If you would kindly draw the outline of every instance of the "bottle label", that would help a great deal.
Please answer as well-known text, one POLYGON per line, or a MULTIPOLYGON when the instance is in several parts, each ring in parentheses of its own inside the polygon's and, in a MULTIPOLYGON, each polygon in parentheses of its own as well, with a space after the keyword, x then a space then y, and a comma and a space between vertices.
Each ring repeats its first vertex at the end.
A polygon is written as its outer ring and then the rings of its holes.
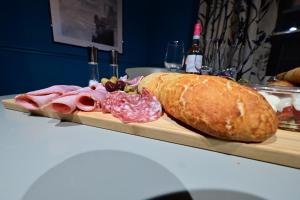
POLYGON ((202 55, 188 55, 186 59, 186 72, 195 72, 199 73, 199 71, 202 65, 202 55))

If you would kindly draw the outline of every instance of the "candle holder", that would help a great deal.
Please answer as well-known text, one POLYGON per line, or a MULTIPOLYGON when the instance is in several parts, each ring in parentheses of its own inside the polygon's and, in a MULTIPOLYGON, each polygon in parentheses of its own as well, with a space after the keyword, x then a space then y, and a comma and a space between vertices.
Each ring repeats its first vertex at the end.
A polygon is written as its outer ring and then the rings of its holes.
POLYGON ((112 76, 114 76, 118 78, 119 78, 118 69, 118 52, 116 50, 112 50, 111 53, 111 62, 110 66, 112 67, 112 76))
POLYGON ((95 85, 95 84, 99 83, 99 73, 98 69, 97 54, 97 48, 93 47, 89 47, 91 48, 88 48, 89 61, 88 60, 89 72, 89 86, 95 85))

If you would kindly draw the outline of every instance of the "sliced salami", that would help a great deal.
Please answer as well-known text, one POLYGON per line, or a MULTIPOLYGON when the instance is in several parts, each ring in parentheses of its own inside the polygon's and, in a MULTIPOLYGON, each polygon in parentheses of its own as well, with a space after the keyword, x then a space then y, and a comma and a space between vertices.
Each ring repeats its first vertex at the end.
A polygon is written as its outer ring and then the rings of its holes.
POLYGON ((138 122, 146 122, 153 121, 157 119, 161 116, 162 112, 162 108, 160 102, 145 89, 139 94, 129 94, 122 91, 118 91, 108 94, 103 102, 102 106, 103 106, 102 111, 110 113, 114 116, 120 119, 123 123, 138 122))

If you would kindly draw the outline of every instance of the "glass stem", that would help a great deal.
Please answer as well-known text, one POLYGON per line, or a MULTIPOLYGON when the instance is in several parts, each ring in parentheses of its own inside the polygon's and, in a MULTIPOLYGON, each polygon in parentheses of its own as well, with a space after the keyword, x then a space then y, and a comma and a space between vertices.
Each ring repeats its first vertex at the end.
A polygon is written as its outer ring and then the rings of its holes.
POLYGON ((118 78, 119 78, 118 71, 118 65, 116 64, 111 64, 112 70, 112 75, 118 78))
POLYGON ((98 82, 99 78, 98 64, 96 63, 89 63, 90 77, 89 81, 89 85, 94 84, 96 82, 98 82))

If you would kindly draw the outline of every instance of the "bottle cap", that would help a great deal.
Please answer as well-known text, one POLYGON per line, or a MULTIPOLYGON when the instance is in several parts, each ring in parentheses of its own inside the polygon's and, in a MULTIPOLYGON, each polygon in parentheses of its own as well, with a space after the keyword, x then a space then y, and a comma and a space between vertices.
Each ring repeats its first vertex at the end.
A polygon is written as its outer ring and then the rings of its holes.
POLYGON ((87 63, 93 64, 97 64, 97 48, 93 47, 89 47, 91 48, 88 48, 89 62, 87 63))
POLYGON ((194 35, 200 35, 202 30, 201 24, 199 20, 195 25, 194 28, 194 35))

